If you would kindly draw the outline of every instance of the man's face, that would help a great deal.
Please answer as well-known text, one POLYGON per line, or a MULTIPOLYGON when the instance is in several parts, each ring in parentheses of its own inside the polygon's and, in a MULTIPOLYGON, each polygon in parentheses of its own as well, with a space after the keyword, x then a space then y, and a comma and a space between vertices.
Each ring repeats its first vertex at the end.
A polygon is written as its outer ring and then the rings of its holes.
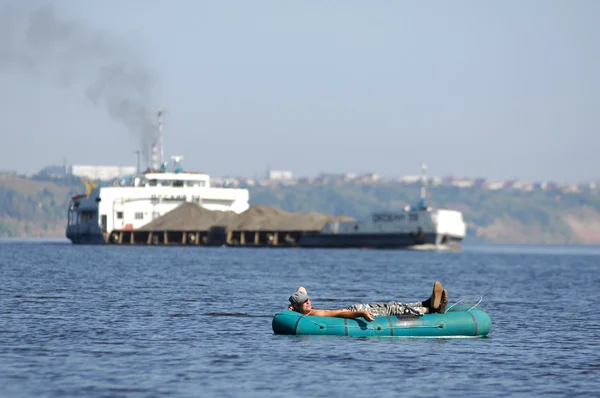
POLYGON ((296 311, 304 314, 310 312, 312 309, 312 305, 309 297, 304 303, 300 304, 295 304, 294 307, 296 310, 296 311))

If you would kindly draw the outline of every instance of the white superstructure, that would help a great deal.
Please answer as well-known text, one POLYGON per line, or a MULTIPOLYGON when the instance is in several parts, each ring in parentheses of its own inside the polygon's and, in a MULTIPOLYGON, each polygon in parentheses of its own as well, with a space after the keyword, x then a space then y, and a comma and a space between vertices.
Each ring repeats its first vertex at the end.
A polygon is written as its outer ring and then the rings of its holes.
POLYGON ((168 162, 163 162, 163 110, 158 110, 158 137, 160 144, 160 153, 155 143, 152 147, 152 168, 143 173, 132 173, 122 177, 111 187, 99 187, 93 182, 82 179, 86 183, 87 194, 73 195, 69 207, 66 235, 73 243, 100 244, 106 243, 106 238, 112 231, 138 229, 186 202, 196 203, 209 210, 228 211, 240 213, 249 208, 249 191, 245 189, 211 187, 209 175, 192 172, 184 172, 180 165, 182 156, 173 156, 170 170, 168 162))
POLYGON ((68 173, 74 176, 88 178, 94 180, 108 181, 126 175, 136 173, 136 167, 132 166, 117 166, 95 165, 79 165, 75 164, 68 167, 68 173))
POLYGON ((176 168, 172 171, 153 171, 129 176, 120 180, 116 186, 106 187, 88 186, 88 194, 72 196, 68 214, 67 237, 74 243, 105 243, 107 234, 115 230, 129 230, 139 228, 186 202, 196 203, 207 209, 241 213, 249 208, 249 193, 248 189, 222 188, 214 188, 210 186, 210 177, 205 174, 178 171, 179 157, 174 157, 176 168))
POLYGON ((445 235, 462 239, 466 236, 466 225, 463 219, 462 213, 454 210, 440 209, 432 209, 430 206, 425 208, 411 208, 401 212, 388 212, 374 213, 368 218, 354 222, 330 222, 320 231, 321 233, 340 234, 356 234, 373 233, 390 234, 394 233, 407 234, 413 234, 417 235, 421 233, 430 234, 435 234, 441 237, 445 235))

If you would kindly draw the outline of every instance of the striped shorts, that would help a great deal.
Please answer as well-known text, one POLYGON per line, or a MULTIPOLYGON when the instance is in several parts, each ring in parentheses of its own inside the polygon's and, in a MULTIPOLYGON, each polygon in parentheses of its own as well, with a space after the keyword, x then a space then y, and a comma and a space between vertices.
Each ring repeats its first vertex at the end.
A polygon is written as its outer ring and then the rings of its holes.
POLYGON ((421 302, 413 303, 403 303, 392 301, 386 303, 358 304, 354 304, 346 308, 351 311, 370 311, 376 316, 406 315, 411 315, 420 316, 425 314, 426 309, 421 302))

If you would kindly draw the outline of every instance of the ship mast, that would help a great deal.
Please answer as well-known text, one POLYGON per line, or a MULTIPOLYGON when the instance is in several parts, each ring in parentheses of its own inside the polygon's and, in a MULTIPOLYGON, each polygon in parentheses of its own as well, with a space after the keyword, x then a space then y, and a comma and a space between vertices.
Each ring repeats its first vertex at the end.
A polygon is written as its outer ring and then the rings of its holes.
POLYGON ((425 203, 427 192, 426 193, 427 185, 427 168, 426 164, 422 163, 422 173, 421 180, 422 184, 421 191, 421 200, 424 205, 424 201, 425 203))
POLYGON ((157 116, 158 114, 158 127, 159 141, 160 153, 159 158, 160 162, 160 166, 162 166, 164 161, 164 147, 163 126, 163 121, 162 117, 164 113, 162 109, 158 109, 157 116))
POLYGON ((136 173, 140 173, 140 159, 141 151, 139 150, 134 151, 135 155, 136 153, 137 162, 136 173))

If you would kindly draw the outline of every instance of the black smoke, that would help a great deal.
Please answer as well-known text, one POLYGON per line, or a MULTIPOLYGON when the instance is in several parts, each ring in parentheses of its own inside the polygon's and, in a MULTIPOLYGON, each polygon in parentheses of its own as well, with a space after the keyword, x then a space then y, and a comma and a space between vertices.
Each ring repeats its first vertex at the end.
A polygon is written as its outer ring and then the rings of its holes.
POLYGON ((45 79, 59 86, 78 89, 93 103, 104 108, 112 119, 124 125, 131 133, 140 138, 140 149, 145 164, 150 165, 151 145, 157 141, 156 106, 152 99, 156 83, 136 47, 123 38, 112 37, 108 32, 93 29, 81 22, 58 17, 54 6, 48 3, 34 8, 29 1, 18 0, 0 2, 0 72, 9 73, 22 73, 32 77, 45 79))

